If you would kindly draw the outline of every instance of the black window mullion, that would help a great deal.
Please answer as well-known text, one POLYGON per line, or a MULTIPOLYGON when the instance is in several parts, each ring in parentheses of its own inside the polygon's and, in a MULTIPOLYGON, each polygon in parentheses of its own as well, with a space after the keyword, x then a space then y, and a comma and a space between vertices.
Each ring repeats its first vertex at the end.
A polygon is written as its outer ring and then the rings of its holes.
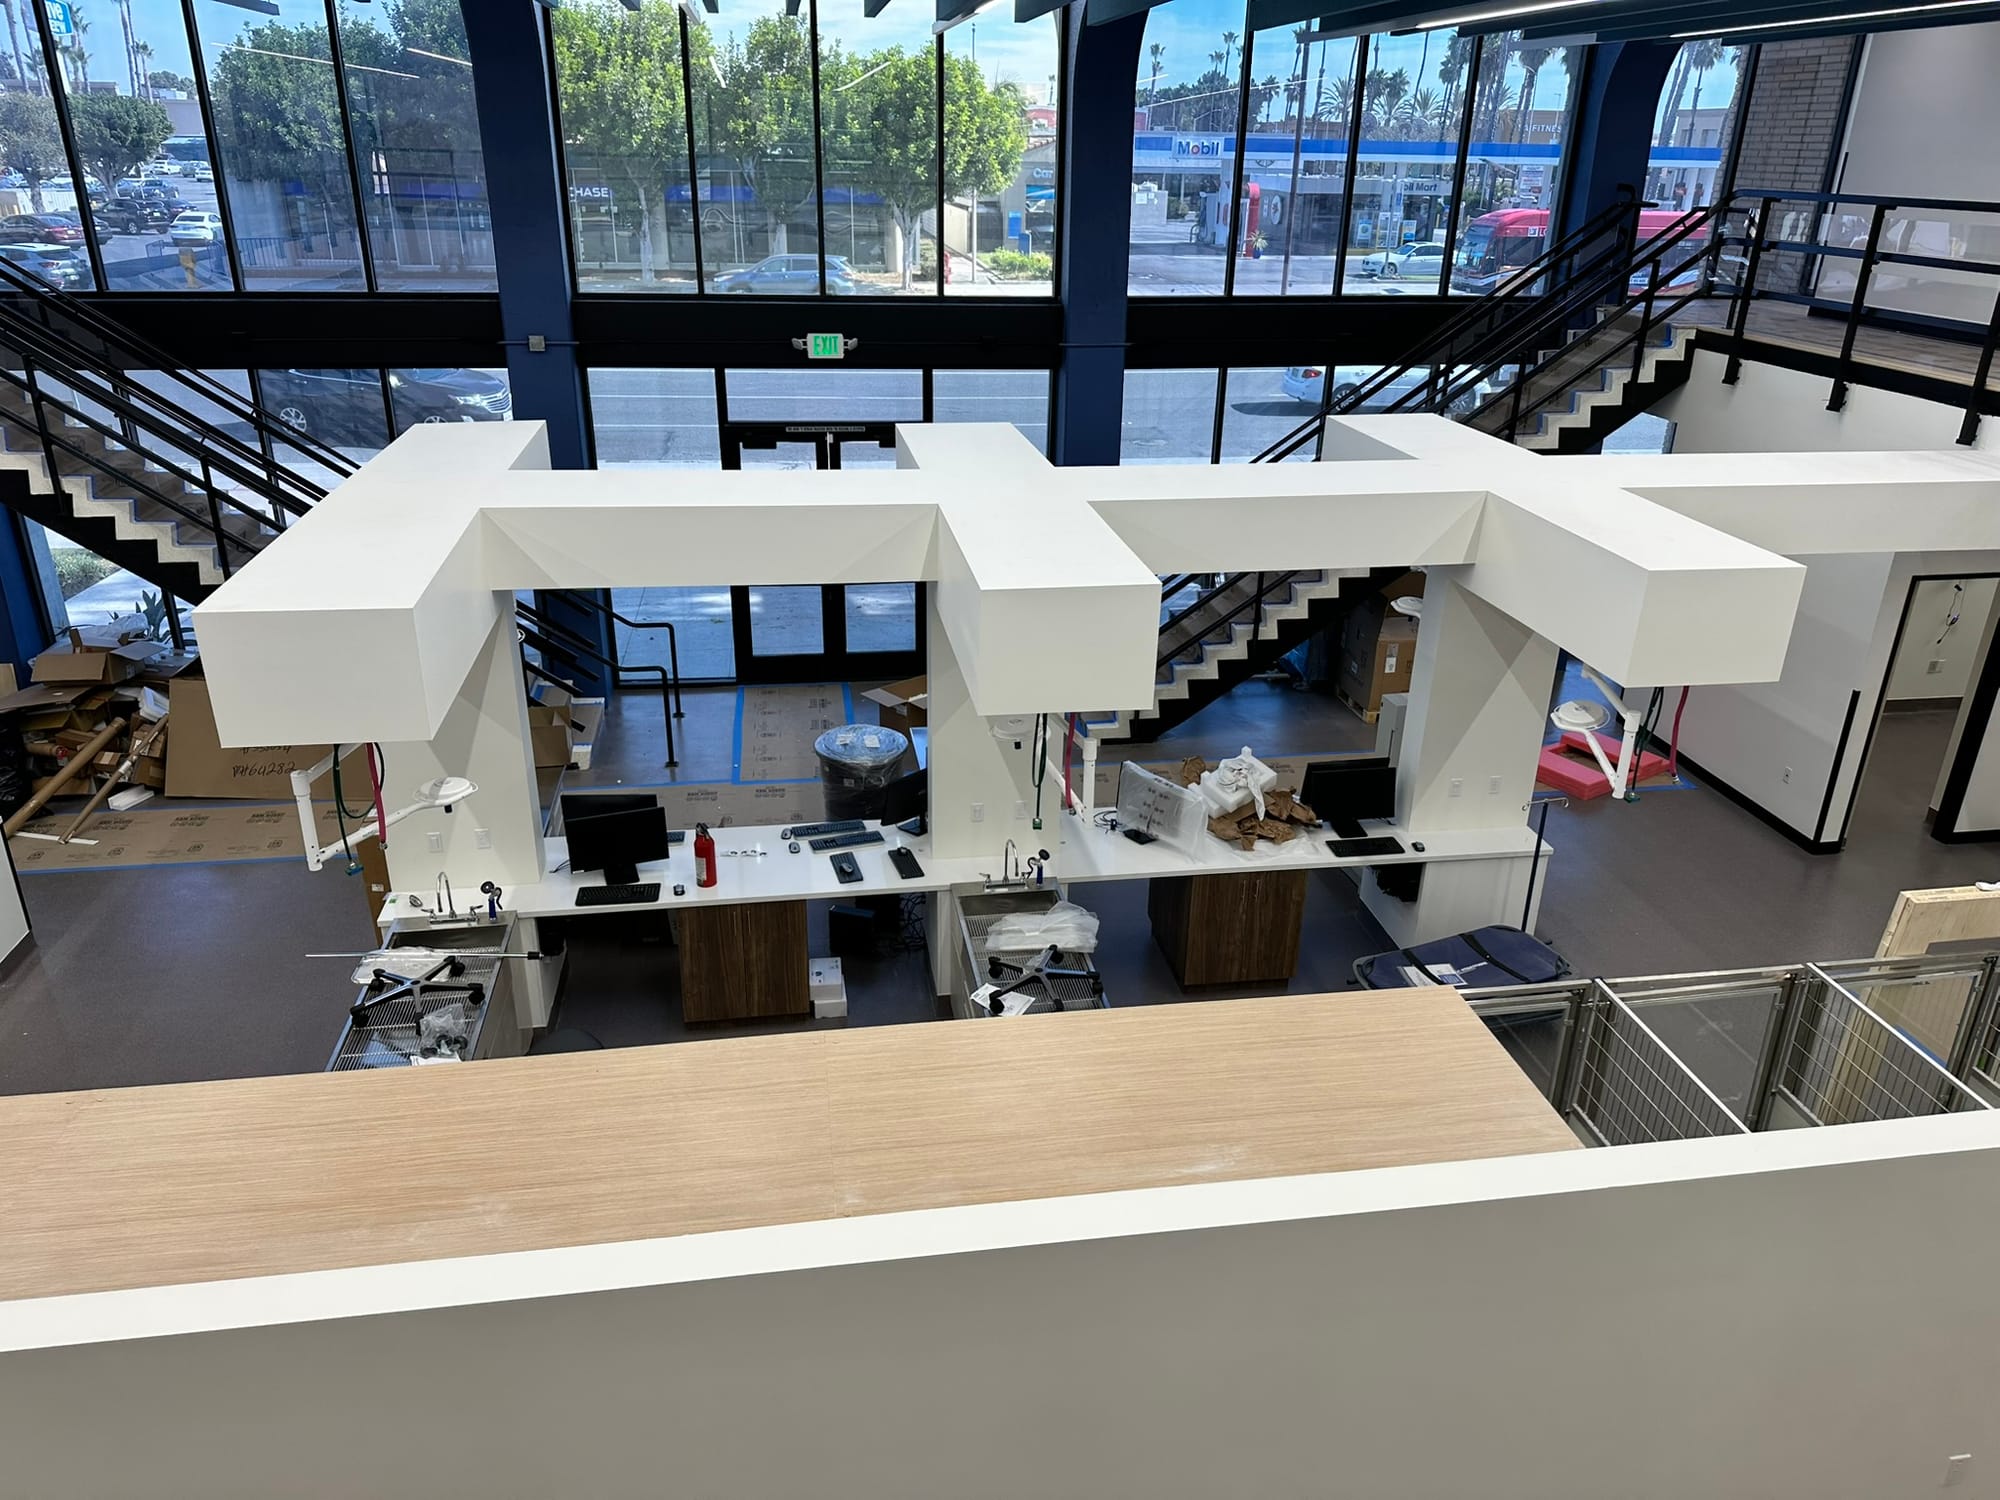
POLYGON ((934 421, 934 369, 926 365, 921 372, 921 421, 927 424, 934 421))
MULTIPOLYGON (((936 293, 944 296, 947 282, 947 237, 945 232, 944 137, 946 108, 945 37, 940 31, 934 38, 935 104, 935 123, 936 259, 936 293)), ((969 231, 973 263, 977 265, 977 228, 975 211, 969 231)), ((926 391, 928 397, 928 371, 926 371, 926 391)))
POLYGON ((398 435, 397 423, 389 370, 384 368, 377 371, 385 418, 385 445, 393 443, 398 435))
POLYGON ((246 288, 234 228, 225 160, 220 149, 219 136, 193 0, 181 0, 189 46, 192 74, 203 119, 217 202, 217 212, 222 222, 225 256, 233 290, 242 290, 246 288))
POLYGON ((1345 161, 1341 217, 1337 239, 1335 277, 1330 296, 1344 297, 1345 274, 1355 202, 1359 152, 1365 111, 1365 87, 1371 37, 1362 34, 1356 40, 1353 82, 1351 90, 1348 148, 1345 161))
POLYGON ((1212 425, 1210 461, 1212 465, 1220 462, 1228 371, 1228 367, 1218 367, 1216 371, 1215 394, 1212 425))
POLYGON ((1250 77, 1255 35, 1246 23, 1239 83, 1239 97, 1235 132, 1234 173, 1225 248, 1225 275, 1223 296, 1233 296, 1236 266, 1239 256, 1237 245, 1244 199, 1247 193, 1247 139, 1250 77))
POLYGON ((812 147, 815 191, 816 253, 819 277, 819 296, 827 295, 825 202, 824 195, 824 146, 821 113, 821 89, 817 0, 809 0, 807 7, 813 138, 812 147))
POLYGON ((357 143, 351 114, 347 73, 340 39, 337 10, 338 0, 323 0, 328 26, 330 59, 333 68, 336 96, 345 141, 344 150, 355 211, 355 223, 365 288, 371 294, 378 290, 371 236, 369 229, 357 153, 357 143))
MULTIPOLYGON (((1466 91, 1466 105, 1461 121, 1447 214, 1442 294, 1451 292, 1451 268, 1456 258, 1457 238, 1462 212, 1474 115, 1482 84, 1481 73, 1483 67, 1486 36, 1475 37, 1471 56, 1468 62, 1470 86, 1466 91)), ((1553 236, 1555 222, 1552 218, 1549 233, 1553 236)), ((1501 81, 1504 87, 1504 54, 1503 50, 1503 77, 1501 81)))
POLYGON ((716 392, 718 430, 730 421, 728 408, 727 387, 725 370, 721 367, 715 367, 713 371, 716 392))
POLYGON ((680 13, 680 60, 688 166, 688 180, 693 231, 697 295, 706 292, 706 280, 702 239, 703 226, 698 187, 698 160, 696 155, 694 116, 692 96, 691 41, 690 21, 684 8, 680 13))
POLYGON ((42 44, 51 105, 57 114, 59 135, 70 170, 72 188, 77 205, 78 221, 84 231, 84 249, 97 287, 106 291, 109 287, 89 199, 85 172, 75 144, 74 132, 70 124, 62 55, 57 47, 45 5, 35 0, 24 0, 32 14, 42 44))

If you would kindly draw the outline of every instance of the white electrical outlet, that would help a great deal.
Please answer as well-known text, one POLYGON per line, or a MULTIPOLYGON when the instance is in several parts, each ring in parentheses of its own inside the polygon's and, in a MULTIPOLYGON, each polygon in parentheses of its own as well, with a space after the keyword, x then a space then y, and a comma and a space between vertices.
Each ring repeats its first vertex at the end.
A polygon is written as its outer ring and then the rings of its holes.
POLYGON ((442 852, 444 847, 444 839, 441 832, 430 832, 427 836, 429 852, 436 853, 442 852))
POLYGON ((970 805, 970 820, 975 823, 984 822, 985 812, 984 803, 975 802, 970 805))
POLYGON ((489 851, 492 847, 492 839, 490 830, 483 828, 476 828, 474 832, 476 848, 489 851))
POLYGON ((1014 806, 1014 817, 1016 821, 1025 821, 1029 815, 1028 803, 1024 800, 1017 800, 1014 806))
POLYGON ((1926 675, 1940 675, 1945 665, 1945 659, 1935 658, 1928 661, 1926 671, 1926 675))
POLYGON ((1488 778, 1488 795, 1499 795, 1502 787, 1502 778, 1498 775, 1493 775, 1488 778))
POLYGON ((1961 1483, 1967 1472, 1972 1459, 1971 1454, 1958 1454, 1947 1459, 1947 1469, 1941 1487, 1954 1487, 1961 1483))
POLYGON ((1792 781, 1793 769, 1787 766, 1782 769, 1781 782, 1788 784, 1792 781))
POLYGON ((1462 778, 1452 778, 1448 784, 1448 797, 1455 798, 1462 796, 1464 782, 1462 778))

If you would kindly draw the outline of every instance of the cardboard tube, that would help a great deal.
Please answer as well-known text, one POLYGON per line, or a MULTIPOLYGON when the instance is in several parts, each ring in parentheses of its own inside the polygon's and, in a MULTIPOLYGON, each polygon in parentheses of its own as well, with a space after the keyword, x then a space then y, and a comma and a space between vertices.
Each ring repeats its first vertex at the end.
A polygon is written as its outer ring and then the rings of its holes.
POLYGON ((120 717, 112 720, 81 750, 68 761, 43 788, 38 791, 0 826, 0 832, 11 835, 17 832, 37 815, 45 805, 85 768, 126 725, 126 718, 120 717))

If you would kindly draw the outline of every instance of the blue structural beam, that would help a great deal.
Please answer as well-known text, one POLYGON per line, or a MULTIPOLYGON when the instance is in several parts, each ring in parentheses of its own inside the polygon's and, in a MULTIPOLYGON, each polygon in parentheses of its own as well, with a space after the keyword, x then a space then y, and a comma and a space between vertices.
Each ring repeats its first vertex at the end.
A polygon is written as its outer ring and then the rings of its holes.
POLYGON ((1064 321, 1063 343, 1056 372, 1052 454, 1056 464, 1113 466, 1119 462, 1125 354, 1133 150, 1132 103, 1146 21, 1143 11, 1097 25, 1084 25, 1082 5, 1068 9, 1068 81, 1062 95, 1067 116, 1058 281, 1064 321))
MULTIPOLYGON (((553 68, 543 9, 532 4, 494 0, 462 7, 483 149, 489 164, 488 185, 507 370, 517 416, 546 422, 552 464, 557 468, 589 468, 591 461, 586 398, 577 358, 571 311, 574 286, 566 238, 566 195, 552 95, 553 68)), ((544 612, 593 645, 606 659, 611 656, 611 621, 558 591, 537 596, 544 612)), ((606 696, 613 688, 609 669, 592 663, 565 674, 588 696, 606 696)))
POLYGON ((1590 48, 1590 62, 1565 159, 1571 166, 1560 233, 1569 233, 1615 203, 1623 191, 1641 193, 1647 180, 1656 108, 1678 47, 1663 42, 1627 42, 1590 48))
POLYGON ((12 510, 0 510, 0 660, 13 664, 18 682, 26 684, 28 660, 49 646, 52 634, 43 601, 36 563, 25 529, 27 522, 12 510))

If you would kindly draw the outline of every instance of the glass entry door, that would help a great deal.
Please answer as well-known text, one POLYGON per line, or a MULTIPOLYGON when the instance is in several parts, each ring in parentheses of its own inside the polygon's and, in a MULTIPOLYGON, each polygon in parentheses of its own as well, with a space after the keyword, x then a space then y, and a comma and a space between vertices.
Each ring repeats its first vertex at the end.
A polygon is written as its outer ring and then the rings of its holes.
MULTIPOLYGON (((923 594, 917 582, 886 581, 877 583, 749 586, 731 590, 737 678, 744 683, 801 682, 864 679, 898 680, 924 672, 923 594)), ((720 427, 722 467, 729 470, 878 468, 895 466, 893 423, 840 424, 724 422, 720 427)))

